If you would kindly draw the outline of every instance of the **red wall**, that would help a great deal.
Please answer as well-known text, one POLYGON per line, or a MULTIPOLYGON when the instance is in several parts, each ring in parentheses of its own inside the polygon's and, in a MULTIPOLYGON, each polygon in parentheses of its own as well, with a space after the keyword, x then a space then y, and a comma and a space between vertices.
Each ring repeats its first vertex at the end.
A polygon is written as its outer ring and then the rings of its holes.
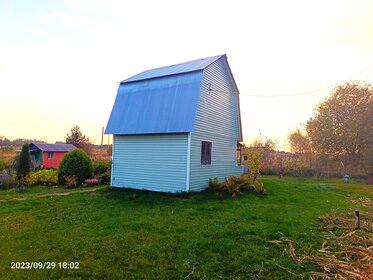
POLYGON ((58 169, 60 162, 65 154, 65 152, 54 152, 54 158, 52 159, 48 159, 48 152, 43 152, 43 168, 45 169, 49 169, 53 168, 54 169, 58 169))

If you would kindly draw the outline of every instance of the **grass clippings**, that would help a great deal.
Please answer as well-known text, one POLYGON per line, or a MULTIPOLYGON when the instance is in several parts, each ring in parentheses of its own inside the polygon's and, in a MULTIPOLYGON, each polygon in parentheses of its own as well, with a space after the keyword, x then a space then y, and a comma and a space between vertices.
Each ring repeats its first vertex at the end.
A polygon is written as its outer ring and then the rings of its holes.
MULTIPOLYGON (((365 211, 361 222, 360 229, 355 229, 355 221, 354 217, 341 217, 334 214, 330 215, 322 216, 321 220, 325 226, 321 227, 325 232, 325 237, 321 247, 316 254, 298 254, 293 244, 292 240, 288 239, 283 236, 278 240, 269 241, 272 243, 278 244, 282 243, 287 244, 282 253, 290 257, 299 264, 312 263, 316 265, 321 271, 310 273, 310 279, 354 279, 365 280, 372 279, 373 275, 373 235, 371 234, 373 230, 373 211, 365 211)), ((368 206, 372 205, 373 200, 365 198, 356 200, 361 204, 368 206)))
POLYGON ((373 200, 365 197, 358 197, 360 198, 352 199, 351 198, 351 202, 356 204, 360 204, 367 207, 373 207, 373 200))

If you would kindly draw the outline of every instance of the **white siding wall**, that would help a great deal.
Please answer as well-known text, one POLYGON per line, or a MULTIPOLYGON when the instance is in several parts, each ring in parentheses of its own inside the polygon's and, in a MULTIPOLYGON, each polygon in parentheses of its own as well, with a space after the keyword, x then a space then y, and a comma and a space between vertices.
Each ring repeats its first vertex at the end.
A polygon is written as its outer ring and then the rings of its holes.
POLYGON ((191 144, 190 191, 199 191, 205 189, 208 185, 208 179, 216 177, 222 180, 231 175, 239 176, 242 172, 242 166, 236 166, 236 141, 240 139, 240 124, 238 108, 238 100, 236 90, 230 78, 224 59, 219 59, 204 70, 204 76, 201 88, 201 93, 194 131, 192 132, 191 144), (201 141, 208 141, 212 142, 212 160, 211 165, 201 165, 201 141))
POLYGON ((186 192, 187 152, 188 134, 168 134, 166 135, 138 135, 128 136, 114 135, 113 159, 112 180, 112 186, 167 192, 186 192))

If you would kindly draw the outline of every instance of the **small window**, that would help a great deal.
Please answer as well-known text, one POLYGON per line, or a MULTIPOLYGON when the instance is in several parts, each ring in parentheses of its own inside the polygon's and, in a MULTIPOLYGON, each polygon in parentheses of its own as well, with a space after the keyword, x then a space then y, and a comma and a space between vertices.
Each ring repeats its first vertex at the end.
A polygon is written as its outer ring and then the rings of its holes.
POLYGON ((54 159, 54 152, 48 152, 48 159, 54 159))
POLYGON ((201 164, 204 165, 211 165, 212 143, 213 142, 202 141, 201 144, 201 164))

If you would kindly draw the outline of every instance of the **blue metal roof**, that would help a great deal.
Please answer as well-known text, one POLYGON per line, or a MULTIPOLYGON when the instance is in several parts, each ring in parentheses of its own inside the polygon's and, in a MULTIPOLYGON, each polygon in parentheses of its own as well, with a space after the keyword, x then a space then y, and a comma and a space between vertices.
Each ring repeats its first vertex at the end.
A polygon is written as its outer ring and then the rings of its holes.
POLYGON ((39 150, 43 151, 44 152, 68 152, 77 148, 72 144, 55 144, 37 143, 30 143, 29 146, 30 151, 39 150))
POLYGON ((108 134, 120 134, 124 135, 135 134, 181 133, 192 132, 194 126, 200 93, 203 75, 203 69, 212 63, 225 55, 220 55, 155 69, 146 71, 121 82, 119 86, 116 98, 105 132, 108 134))
POLYGON ((121 83, 124 83, 136 81, 148 79, 164 76, 168 76, 178 74, 190 72, 195 71, 202 70, 215 61, 225 55, 217 55, 219 56, 214 56, 195 60, 183 63, 162 67, 145 71, 140 73, 125 80, 121 81, 121 83))

